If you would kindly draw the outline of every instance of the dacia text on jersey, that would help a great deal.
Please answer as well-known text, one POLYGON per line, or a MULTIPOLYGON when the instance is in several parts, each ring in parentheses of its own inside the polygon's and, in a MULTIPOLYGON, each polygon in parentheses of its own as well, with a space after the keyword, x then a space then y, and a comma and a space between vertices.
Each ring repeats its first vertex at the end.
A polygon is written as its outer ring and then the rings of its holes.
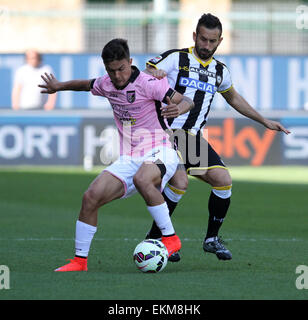
POLYGON ((203 82, 196 79, 194 79, 186 77, 181 77, 180 80, 179 84, 182 86, 191 88, 206 92, 213 94, 215 94, 217 90, 217 87, 212 84, 203 82))

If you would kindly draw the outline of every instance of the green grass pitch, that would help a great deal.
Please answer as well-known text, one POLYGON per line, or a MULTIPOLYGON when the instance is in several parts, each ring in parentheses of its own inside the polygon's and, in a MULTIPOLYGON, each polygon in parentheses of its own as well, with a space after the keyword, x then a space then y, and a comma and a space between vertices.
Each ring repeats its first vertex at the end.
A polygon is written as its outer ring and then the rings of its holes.
POLYGON ((202 243, 208 221, 207 204, 210 187, 194 179, 190 179, 188 190, 174 214, 173 223, 182 241, 182 260, 178 263, 169 263, 161 274, 143 274, 136 269, 132 256, 136 244, 142 240, 151 223, 151 219, 142 198, 138 195, 128 199, 115 201, 100 209, 98 230, 93 241, 88 262, 89 271, 78 273, 55 273, 54 269, 66 263, 65 259, 73 258, 75 225, 83 193, 99 171, 85 173, 82 169, 70 168, 0 168, 0 264, 10 268, 10 290, 0 290, 0 299, 56 299, 151 300, 157 299, 194 300, 223 299, 308 299, 308 290, 298 290, 294 284, 299 275, 294 272, 298 265, 308 265, 308 233, 307 221, 308 167, 267 167, 261 168, 235 167, 230 169, 233 177, 233 194, 230 210, 220 231, 233 255, 232 261, 219 261, 213 254, 203 254, 202 243))

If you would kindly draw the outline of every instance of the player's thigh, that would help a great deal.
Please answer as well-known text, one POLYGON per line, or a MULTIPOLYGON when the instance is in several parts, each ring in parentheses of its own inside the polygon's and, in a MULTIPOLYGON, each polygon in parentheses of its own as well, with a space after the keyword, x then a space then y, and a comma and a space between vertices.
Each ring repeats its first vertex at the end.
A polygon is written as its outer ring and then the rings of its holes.
POLYGON ((134 176, 143 162, 141 158, 137 158, 135 159, 128 156, 120 156, 120 158, 105 169, 108 172, 121 181, 124 189, 124 191, 121 198, 127 198, 131 196, 137 192, 136 188, 133 181, 134 176))
POLYGON ((103 171, 100 175, 96 177, 96 179, 92 182, 87 191, 92 199, 101 205, 105 204, 111 201, 122 197, 125 191, 125 189, 122 181, 107 171, 103 171))
POLYGON ((162 180, 161 173, 159 166, 155 163, 151 161, 144 161, 134 176, 133 181, 137 188, 139 187, 146 186, 150 184, 155 184, 153 185, 158 186, 160 185, 162 180))

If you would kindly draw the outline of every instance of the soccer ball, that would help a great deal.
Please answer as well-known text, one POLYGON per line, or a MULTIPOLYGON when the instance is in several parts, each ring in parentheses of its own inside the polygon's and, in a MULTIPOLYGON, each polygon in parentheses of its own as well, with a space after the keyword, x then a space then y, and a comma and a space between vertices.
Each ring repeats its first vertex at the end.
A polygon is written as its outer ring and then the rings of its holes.
POLYGON ((137 267, 140 271, 148 273, 156 273, 162 271, 166 267, 168 260, 168 252, 165 246, 161 241, 154 239, 146 239, 137 245, 134 251, 133 257, 137 267))

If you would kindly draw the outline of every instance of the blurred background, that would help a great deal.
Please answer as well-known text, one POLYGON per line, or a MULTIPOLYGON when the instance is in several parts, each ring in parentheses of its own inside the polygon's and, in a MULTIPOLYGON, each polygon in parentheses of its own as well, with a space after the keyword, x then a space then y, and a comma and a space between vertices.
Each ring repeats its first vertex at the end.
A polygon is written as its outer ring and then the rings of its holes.
POLYGON ((270 132, 260 125, 242 117, 231 110, 218 93, 214 99, 206 133, 209 139, 228 165, 308 165, 308 1, 208 0, 112 0, 0 0, 0 165, 84 165, 85 169, 91 169, 93 165, 108 164, 117 157, 117 138, 109 103, 103 98, 95 97, 88 93, 61 92, 57 94, 54 106, 41 110, 14 107, 12 101, 13 90, 19 68, 25 64, 25 52, 31 48, 41 53, 42 64, 48 65, 59 80, 80 79, 90 79, 106 73, 100 57, 103 46, 113 37, 127 38, 135 65, 143 70, 146 60, 169 49, 193 46, 192 34, 201 15, 209 12, 219 17, 223 25, 223 41, 216 53, 215 57, 225 63, 230 70, 235 88, 242 94, 249 103, 265 116, 282 122, 293 133, 288 136, 270 132))

